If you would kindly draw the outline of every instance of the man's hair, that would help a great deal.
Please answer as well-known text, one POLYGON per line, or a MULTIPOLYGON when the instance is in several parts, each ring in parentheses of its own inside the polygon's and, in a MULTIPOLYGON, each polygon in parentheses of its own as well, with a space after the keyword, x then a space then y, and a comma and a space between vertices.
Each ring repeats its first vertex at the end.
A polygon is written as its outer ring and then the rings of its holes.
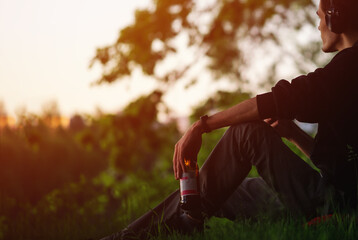
POLYGON ((321 0, 321 6, 323 11, 327 14, 327 11, 331 9, 331 3, 332 3, 335 9, 339 12, 343 22, 345 26, 349 28, 354 30, 358 30, 358 0, 321 0))

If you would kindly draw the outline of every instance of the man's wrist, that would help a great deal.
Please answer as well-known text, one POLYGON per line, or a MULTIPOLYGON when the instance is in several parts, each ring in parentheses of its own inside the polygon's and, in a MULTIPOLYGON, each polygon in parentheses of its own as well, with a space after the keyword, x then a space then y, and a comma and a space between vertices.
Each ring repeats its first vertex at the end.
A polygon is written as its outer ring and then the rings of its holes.
POLYGON ((202 126, 201 125, 201 121, 199 120, 195 122, 192 126, 192 130, 195 132, 196 132, 201 135, 205 133, 202 126))
POLYGON ((211 130, 207 123, 207 121, 209 117, 206 115, 202 116, 200 118, 200 123, 203 133, 207 133, 211 132, 211 130))

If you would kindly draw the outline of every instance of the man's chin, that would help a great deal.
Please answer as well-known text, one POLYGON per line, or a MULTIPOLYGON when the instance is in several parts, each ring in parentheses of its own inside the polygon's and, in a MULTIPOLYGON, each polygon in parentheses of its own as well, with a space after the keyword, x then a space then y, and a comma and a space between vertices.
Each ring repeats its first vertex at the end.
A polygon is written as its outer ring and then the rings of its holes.
POLYGON ((332 53, 338 51, 336 48, 331 47, 331 48, 323 46, 322 49, 323 52, 328 53, 332 53))
POLYGON ((331 37, 331 39, 326 39, 326 41, 322 41, 322 51, 326 53, 331 53, 336 52, 340 49, 338 49, 339 39, 338 37, 331 37))

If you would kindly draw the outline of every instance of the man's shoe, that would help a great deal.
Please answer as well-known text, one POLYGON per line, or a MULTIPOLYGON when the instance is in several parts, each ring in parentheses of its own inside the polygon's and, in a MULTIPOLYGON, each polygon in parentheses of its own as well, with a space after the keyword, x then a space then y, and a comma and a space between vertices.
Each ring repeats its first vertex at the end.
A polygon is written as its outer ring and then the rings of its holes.
POLYGON ((194 231, 203 231, 204 222, 202 217, 200 216, 202 215, 197 216, 193 214, 190 214, 186 212, 183 212, 179 217, 177 227, 179 229, 175 229, 183 233, 190 233, 194 231))

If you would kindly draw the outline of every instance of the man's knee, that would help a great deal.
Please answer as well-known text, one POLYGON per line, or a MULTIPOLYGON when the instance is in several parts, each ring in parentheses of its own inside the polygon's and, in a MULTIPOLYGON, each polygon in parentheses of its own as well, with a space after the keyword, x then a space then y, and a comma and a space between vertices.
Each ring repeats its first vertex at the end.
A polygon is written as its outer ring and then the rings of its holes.
POLYGON ((238 123, 240 124, 233 125, 227 130, 228 134, 233 134, 242 136, 251 137, 256 135, 260 135, 264 136, 266 134, 270 134, 275 133, 272 128, 268 124, 263 121, 251 121, 253 122, 238 123))
POLYGON ((232 141, 235 146, 240 150, 240 153, 248 158, 251 158, 259 152, 263 153, 270 151, 272 144, 277 143, 281 144, 282 142, 281 138, 272 127, 263 121, 253 121, 239 124, 231 126, 226 133, 228 141, 232 141))

